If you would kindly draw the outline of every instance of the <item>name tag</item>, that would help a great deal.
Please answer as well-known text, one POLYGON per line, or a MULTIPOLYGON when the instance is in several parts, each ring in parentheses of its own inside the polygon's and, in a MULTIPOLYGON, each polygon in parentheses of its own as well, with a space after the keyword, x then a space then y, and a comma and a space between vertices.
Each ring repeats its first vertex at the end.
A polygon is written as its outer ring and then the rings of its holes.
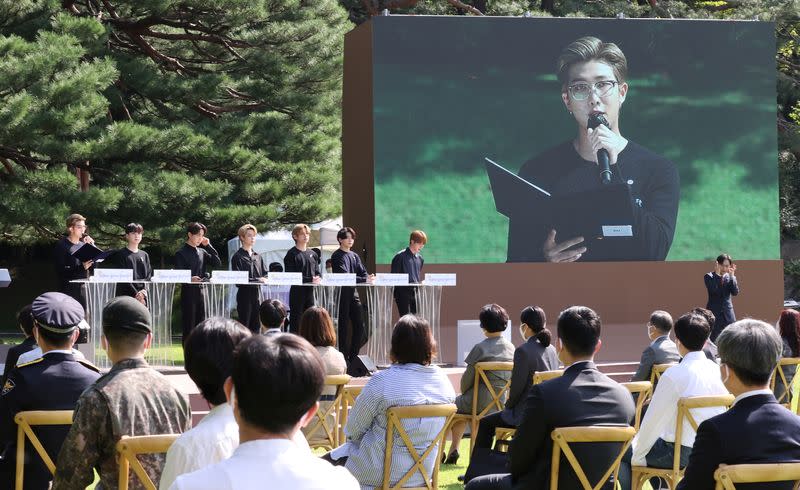
POLYGON ((96 269, 93 276, 89 279, 92 281, 101 282, 133 282, 133 269, 96 269))
POLYGON ((328 286, 355 286, 357 282, 356 274, 352 273, 329 273, 324 276, 323 275, 322 284, 328 286))
POLYGON ((379 273, 378 272, 375 276, 374 284, 379 285, 388 286, 409 285, 409 278, 408 274, 379 273))
POLYGON ((152 282, 167 283, 191 283, 191 270, 181 269, 171 269, 167 270, 155 269, 153 272, 152 282))
POLYGON ((249 273, 246 271, 230 271, 216 270, 212 272, 212 276, 210 280, 211 283, 224 284, 249 283, 249 273))
POLYGON ((271 272, 268 274, 267 285, 301 285, 303 282, 302 273, 296 272, 271 272))
POLYGON ((633 237, 632 226, 630 225, 603 225, 602 228, 602 232, 604 237, 633 237))
POLYGON ((428 285, 439 286, 456 286, 456 273, 426 273, 422 284, 428 285))

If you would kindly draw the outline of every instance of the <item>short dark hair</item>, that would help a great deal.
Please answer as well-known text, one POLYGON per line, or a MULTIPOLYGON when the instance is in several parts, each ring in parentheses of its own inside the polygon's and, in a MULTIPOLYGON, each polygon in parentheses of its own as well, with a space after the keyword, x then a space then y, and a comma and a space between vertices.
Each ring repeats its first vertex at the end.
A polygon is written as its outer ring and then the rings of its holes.
POLYGON ((581 306, 572 306, 562 311, 559 316, 557 323, 557 333, 565 348, 572 354, 578 356, 589 356, 593 355, 598 344, 602 328, 600 316, 593 310, 587 307, 581 306))
POLYGON ((274 262, 270 263, 268 268, 268 272, 283 272, 284 270, 283 265, 279 262, 274 262))
POLYGON ((196 235, 200 233, 201 230, 205 233, 203 234, 207 233, 207 228, 204 224, 197 222, 191 222, 187 227, 187 232, 193 235, 196 235))
POLYGON ((725 253, 721 253, 723 254, 718 255, 716 259, 716 262, 721 265, 723 265, 725 260, 728 260, 730 264, 733 264, 733 261, 730 255, 725 253))
POLYGON ((57 333, 40 327, 38 330, 39 338, 42 339, 50 346, 57 349, 64 349, 71 348, 72 346, 71 338, 74 332, 74 329, 66 333, 57 333))
POLYGON ((482 307, 479 314, 480 327, 489 332, 495 333, 504 331, 507 327, 509 317, 505 309, 499 305, 492 303, 482 307))
POLYGON ((227 402, 224 390, 224 382, 231 374, 232 370, 234 350, 237 344, 246 338, 252 336, 250 330, 236 320, 219 317, 212 317, 198 324, 187 337, 183 346, 186 372, 200 390, 203 397, 214 406, 227 402))
POLYGON ((691 309, 690 313, 694 313, 704 317, 712 329, 714 325, 716 320, 715 314, 709 310, 705 308, 699 307, 691 309))
POLYGON ((684 347, 691 351, 701 351, 710 335, 710 327, 706 319, 701 315, 693 313, 688 313, 681 316, 675 323, 674 327, 676 337, 684 347))
POLYGON ((355 241, 357 234, 356 233, 354 229, 350 227, 342 227, 337 233, 337 240, 343 240, 347 238, 347 237, 348 232, 355 241))
POLYGON ((299 335, 307 340, 315 347, 332 347, 336 345, 336 335, 331 317, 325 308, 318 306, 312 306, 303 313, 300 320, 299 331, 299 335))
POLYGON ((148 334, 147 333, 123 328, 114 328, 110 329, 104 328, 103 333, 109 345, 126 352, 142 348, 148 334))
POLYGON ((672 317, 668 312, 661 310, 657 310, 652 312, 650 318, 649 323, 660 332, 666 334, 670 332, 673 327, 673 321, 672 317))
POLYGON ((277 334, 269 336, 256 335, 242 341, 237 347, 234 354, 232 377, 240 417, 248 423, 273 434, 284 433, 292 429, 320 397, 325 381, 325 368, 322 360, 314 347, 301 337, 290 334, 277 334))
POLYGON ((17 322, 19 326, 25 334, 27 336, 32 336, 33 332, 34 320, 32 312, 32 304, 28 304, 22 308, 17 312, 17 322))
POLYGON ((412 314, 406 314, 398 320, 393 329, 391 340, 391 347, 390 354, 393 361, 400 364, 414 363, 424 365, 430 365, 436 353, 436 343, 432 336, 429 323, 424 319, 412 314))
POLYGON ((128 223, 124 228, 125 234, 134 233, 143 233, 143 227, 141 224, 137 223, 128 223))
POLYGON ((268 328, 280 328, 284 325, 287 314, 286 306, 279 299, 269 299, 261 302, 259 309, 259 317, 261 324, 268 328))

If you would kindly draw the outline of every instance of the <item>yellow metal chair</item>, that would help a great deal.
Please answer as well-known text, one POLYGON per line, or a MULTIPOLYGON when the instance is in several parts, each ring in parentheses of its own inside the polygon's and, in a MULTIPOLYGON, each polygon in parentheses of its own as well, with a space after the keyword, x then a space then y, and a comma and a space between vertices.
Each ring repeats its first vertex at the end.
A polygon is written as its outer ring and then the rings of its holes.
POLYGON ((800 488, 800 463, 776 463, 772 464, 762 464, 720 465, 713 475, 716 483, 715 490, 736 490, 736 483, 757 483, 778 482, 795 481, 794 490, 800 488))
POLYGON ((640 427, 643 409, 646 400, 651 399, 653 390, 652 385, 649 381, 641 381, 637 382, 626 382, 621 384, 629 390, 634 398, 635 402, 635 415, 634 428, 638 431, 640 427))
POLYGON ((347 423, 349 417, 349 413, 355 404, 356 399, 363 389, 364 385, 348 385, 343 388, 342 399, 340 409, 339 439, 340 443, 346 442, 346 437, 344 433, 344 429, 347 423))
POLYGON ((781 358, 775 370, 773 371, 770 382, 770 388, 774 393, 777 387, 783 388, 783 393, 779 396, 777 401, 790 409, 793 397, 792 386, 792 381, 788 380, 783 368, 790 366, 795 366, 795 374, 797 371, 797 366, 800 365, 800 358, 796 357, 792 358, 781 358))
POLYGON ((536 385, 555 378, 563 376, 564 370, 552 370, 550 371, 539 371, 535 372, 532 378, 532 384, 536 385))
POLYGON ((325 381, 325 387, 335 387, 335 392, 334 399, 328 403, 320 403, 320 407, 311 423, 303 431, 311 449, 319 448, 332 449, 336 447, 340 444, 340 431, 339 426, 341 415, 341 407, 344 388, 351 378, 349 375, 327 375, 325 381))
POLYGON ((699 424, 698 424, 691 412, 692 409, 716 407, 730 408, 734 399, 733 395, 727 395, 687 397, 679 399, 676 420, 675 445, 673 467, 669 469, 652 468, 645 466, 632 466, 632 489, 637 490, 641 489, 645 482, 653 477, 658 477, 666 480, 673 490, 683 476, 684 470, 680 468, 680 457, 684 418, 696 432, 699 424))
POLYGON ((472 395, 472 410, 470 414, 457 414, 453 417, 453 421, 460 420, 465 420, 469 423, 471 428, 470 443, 470 454, 472 453, 480 419, 494 409, 497 411, 502 411, 504 407, 505 401, 511 382, 511 373, 513 369, 513 362, 480 362, 475 364, 475 376, 472 395), (498 392, 493 386, 487 375, 490 372, 501 372, 506 370, 509 374, 508 378, 498 392), (488 404, 479 412, 478 408, 479 388, 481 385, 485 386, 491 398, 488 404))
POLYGON ((383 482, 379 489, 384 490, 438 490, 438 476, 441 458, 444 447, 446 433, 457 407, 453 404, 442 404, 440 405, 422 405, 402 407, 392 407, 387 410, 387 432, 383 474, 383 482), (427 448, 420 454, 413 443, 402 425, 403 419, 428 418, 435 417, 444 417, 445 421, 440 431, 427 448), (395 434, 399 435, 414 462, 411 468, 393 486, 391 482, 392 458, 395 434), (405 483, 417 473, 421 473, 425 483, 424 487, 404 487, 405 483), (430 475, 425 467, 424 462, 434 450, 436 453, 433 470, 430 475))
POLYGON ((584 490, 600 490, 613 474, 616 482, 621 460, 631 443, 637 431, 632 427, 587 426, 585 427, 571 427, 557 428, 552 431, 551 436, 554 442, 551 461, 550 490, 557 490, 559 478, 561 456, 562 452, 578 478, 584 490), (620 452, 598 482, 593 485, 589 482, 584 470, 570 447, 571 443, 600 443, 603 442, 616 442, 621 443, 620 452))
POLYGON ((17 413, 14 419, 18 426, 17 437, 15 490, 23 490, 25 453, 25 442, 26 438, 30 440, 31 444, 41 458, 51 474, 55 474, 55 465, 51 457, 47 453, 39 439, 33 431, 32 426, 72 425, 73 411, 69 410, 54 410, 52 411, 25 411, 17 413))
POLYGON ((150 478, 137 456, 141 454, 149 454, 166 453, 171 445, 179 436, 179 434, 168 434, 164 435, 136 436, 133 437, 123 436, 121 440, 116 443, 116 450, 118 455, 119 467, 119 471, 118 486, 119 490, 128 490, 130 469, 133 469, 134 474, 138 477, 146 490, 157 490, 157 485, 150 478))
POLYGON ((652 370, 651 368, 650 382, 652 385, 652 389, 654 390, 662 374, 668 369, 673 366, 677 365, 679 363, 666 363, 660 364, 653 365, 652 370))

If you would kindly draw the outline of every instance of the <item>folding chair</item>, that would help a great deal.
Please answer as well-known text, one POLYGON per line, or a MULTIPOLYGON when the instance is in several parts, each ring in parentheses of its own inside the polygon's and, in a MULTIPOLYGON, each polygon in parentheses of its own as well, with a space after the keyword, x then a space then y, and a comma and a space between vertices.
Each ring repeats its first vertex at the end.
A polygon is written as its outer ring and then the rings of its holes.
POLYGON ((465 420, 469 423, 471 428, 470 443, 470 455, 474 446, 475 437, 477 433, 480 418, 486 415, 494 408, 498 411, 502 411, 504 407, 506 395, 510 387, 511 379, 511 373, 513 369, 513 362, 480 362, 475 364, 475 378, 473 386, 472 409, 470 414, 457 414, 453 417, 453 421, 460 420, 465 420), (487 375, 490 372, 500 372, 506 370, 509 374, 508 378, 504 383, 499 392, 495 391, 493 386, 487 375), (479 413, 478 408, 479 388, 482 382, 492 399, 479 413))
POLYGON ((794 490, 800 488, 800 463, 775 463, 771 464, 762 464, 720 465, 713 475, 716 483, 715 490, 736 490, 736 483, 757 483, 778 482, 795 481, 794 490))
POLYGON ((157 485, 150 478, 137 456, 141 454, 149 454, 166 453, 171 445, 179 436, 179 434, 167 434, 163 435, 137 436, 132 437, 123 436, 121 440, 116 443, 116 450, 118 455, 119 467, 119 473, 118 484, 119 490, 128 490, 130 469, 132 468, 134 473, 142 483, 146 490, 157 490, 157 485))
POLYGON ((651 398, 652 394, 652 384, 648 381, 641 381, 637 382, 626 382, 620 383, 631 392, 635 402, 635 416, 634 427, 637 431, 639 430, 641 421, 643 408, 645 401, 651 398))
POLYGON ((335 393, 333 401, 320 402, 320 407, 316 413, 313 422, 303 431, 312 449, 319 448, 332 449, 336 447, 340 444, 339 429, 339 425, 341 414, 341 405, 344 388, 351 378, 349 375, 327 375, 325 381, 325 387, 335 387, 335 393))
POLYGON ((791 409, 791 405, 793 397, 792 386, 792 381, 788 380, 784 368, 791 366, 795 366, 795 374, 797 371, 797 366, 800 365, 800 358, 794 357, 796 358, 782 358, 779 362, 772 374, 770 382, 770 389, 774 392, 776 392, 776 387, 783 391, 776 397, 778 402, 791 409))
POLYGON ((630 446, 636 431, 633 427, 586 426, 584 427, 571 427, 557 428, 552 431, 551 436, 554 442, 551 463, 550 490, 557 490, 558 486, 561 456, 562 451, 581 484, 583 490, 600 490, 613 474, 615 482, 618 475, 621 459, 630 446), (591 484, 570 446, 573 443, 600 443, 603 442, 616 442, 621 443, 621 449, 601 478, 599 482, 594 485, 591 484))
MULTIPOLYGON (((535 385, 540 384, 546 381, 559 377, 563 375, 564 370, 553 370, 549 371, 536 371, 532 377, 532 384, 535 385)), ((512 428, 498 427, 495 431, 495 441, 509 441, 515 435, 516 429, 512 428)), ((504 453, 507 448, 507 445, 502 445, 500 450, 504 453)))
POLYGON ((536 385, 555 378, 560 377, 563 375, 564 370, 553 370, 549 371, 538 371, 534 373, 532 380, 532 384, 536 385))
POLYGON ((343 388, 342 399, 340 409, 339 439, 340 443, 344 443, 346 438, 344 431, 350 412, 355 404, 356 399, 363 389, 363 385, 348 385, 343 388))
POLYGON ((73 411, 69 410, 55 410, 53 411, 25 411, 17 413, 14 419, 18 426, 17 437, 15 490, 22 490, 23 488, 25 453, 25 441, 27 437, 51 474, 55 474, 55 465, 51 457, 47 453, 39 439, 33 431, 32 426, 72 425, 73 411))
POLYGON ((387 410, 387 432, 382 484, 379 488, 383 490, 438 490, 438 475, 445 438, 451 420, 457 409, 454 404, 442 404, 440 405, 423 405, 399 407, 392 407, 387 410), (424 451, 420 454, 411 440, 402 424, 403 419, 432 418, 441 417, 445 419, 441 430, 424 451), (410 469, 393 486, 391 482, 392 458, 395 434, 399 435, 414 463, 410 469), (405 483, 417 473, 421 473, 425 486, 421 487, 404 487, 405 483), (434 450, 436 451, 433 470, 430 475, 424 465, 425 461, 434 450))
POLYGON ((683 476, 684 470, 680 468, 680 457, 684 418, 696 432, 698 423, 690 411, 698 408, 721 407, 728 408, 733 404, 734 395, 727 395, 685 397, 679 399, 676 420, 676 426, 674 450, 673 467, 669 469, 652 468, 645 466, 632 466, 632 489, 637 490, 641 489, 645 482, 654 476, 665 479, 673 490, 683 476))

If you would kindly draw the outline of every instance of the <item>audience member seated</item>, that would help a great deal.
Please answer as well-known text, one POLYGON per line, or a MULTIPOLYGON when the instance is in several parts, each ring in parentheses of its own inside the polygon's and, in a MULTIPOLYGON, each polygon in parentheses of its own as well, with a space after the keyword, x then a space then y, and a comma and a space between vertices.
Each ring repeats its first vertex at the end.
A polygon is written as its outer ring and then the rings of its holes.
MULTIPOLYGON (((182 435, 173 443, 168 452, 159 487, 162 490, 167 490, 179 475, 192 472, 219 462, 231 456, 239 443, 239 428, 236 422, 231 405, 227 402, 224 390, 224 381, 231 375, 234 349, 239 342, 251 336, 250 330, 235 320, 216 317, 205 320, 192 330, 184 345, 185 369, 211 408, 210 412, 200 421, 198 425, 182 435)), ((297 445, 305 450, 310 451, 307 443, 301 432, 297 432, 294 440, 297 445)))
MULTIPOLYGON (((550 488, 551 455, 553 443, 551 437, 552 430, 559 427, 606 425, 627 425, 634 418, 635 408, 629 391, 599 371, 592 360, 600 347, 601 319, 595 312, 587 307, 573 306, 560 313, 557 325, 559 358, 566 367, 564 375, 532 387, 525 411, 509 450, 509 474, 489 475, 474 479, 467 484, 466 490, 525 488, 546 490, 550 488)), ((590 481, 598 481, 619 452, 620 446, 614 443, 597 443, 574 448, 574 453, 590 481)), ((559 490, 580 490, 582 486, 566 460, 561 460, 558 486, 559 490)), ((603 488, 614 488, 613 478, 603 488)))
POLYGON ((259 307, 259 316, 261 327, 261 334, 266 334, 281 333, 285 327, 287 315, 287 310, 284 303, 277 299, 269 299, 262 302, 259 307))
MULTIPOLYGON (((27 315, 33 322, 32 334, 38 341, 43 353, 42 357, 11 369, 0 396, 0 449, 4 449, 4 455, 0 470, 0 489, 14 489, 17 440, 17 427, 13 418, 20 412, 35 410, 73 410, 80 394, 100 377, 98 369, 84 360, 76 360, 70 351, 79 334, 77 326, 84 318, 84 310, 78 301, 62 293, 52 292, 40 295, 27 310, 27 315)), ((29 442, 25 444, 24 490, 45 490, 49 488, 52 475, 29 442)), ((48 455, 54 458, 58 453, 69 429, 66 425, 33 428, 48 455)))
POLYGON ((640 362, 636 372, 631 379, 631 381, 649 381, 653 365, 671 363, 675 363, 680 360, 680 356, 677 346, 669 337, 670 332, 673 326, 673 320, 670 314, 665 311, 658 310, 653 312, 647 325, 647 334, 651 341, 650 345, 643 351, 640 362))
MULTIPOLYGON (((131 296, 119 296, 108 302, 102 312, 102 344, 113 367, 82 394, 77 403, 71 428, 58 456, 53 490, 72 490, 83 489, 94 481, 95 470, 99 476, 98 488, 117 488, 119 469, 115 446, 122 436, 133 436, 182 433, 190 428, 191 414, 187 397, 176 389, 166 377, 150 367, 144 359, 144 354, 152 342, 150 310, 131 296)), ((165 458, 165 454, 152 454, 139 457, 152 482, 159 482, 165 458)), ((139 481, 132 474, 130 481, 139 481)))
POLYGON ((358 490, 358 483, 345 469, 338 468, 300 448, 291 439, 314 418, 325 377, 324 365, 316 350, 306 341, 300 337, 288 334, 258 335, 245 339, 237 347, 233 359, 232 376, 225 381, 225 392, 233 407, 233 413, 239 427, 239 445, 229 459, 189 474, 179 476, 170 488, 174 490, 244 490, 268 488, 321 490, 326 489, 358 490))
MULTIPOLYGON (((800 461, 800 418, 779 404, 769 388, 770 377, 776 366, 782 350, 781 338, 772 326, 758 320, 744 319, 729 325, 717 338, 724 384, 736 398, 733 405, 728 411, 707 420, 699 425, 693 450, 684 477, 678 485, 676 490, 702 490, 715 488, 713 474, 719 465, 771 463, 800 461)), ((736 486, 741 488, 776 489, 793 489, 793 482, 736 486)))
POLYGON ((546 320, 545 312, 538 306, 528 306, 520 314, 520 333, 525 342, 516 349, 514 353, 511 383, 507 400, 503 411, 485 416, 480 420, 478 432, 475 439, 475 447, 490 448, 492 443, 496 428, 501 427, 516 428, 522 418, 526 404, 526 400, 531 388, 533 375, 538 371, 548 371, 558 369, 559 364, 558 355, 554 347, 551 343, 551 332, 545 328, 546 320))
MULTIPOLYGON (((476 374, 475 365, 480 362, 512 362, 514 355, 515 347, 501 335, 506 330, 509 318, 505 309, 496 304, 488 304, 483 307, 478 315, 482 332, 486 338, 473 346, 465 360, 467 366, 461 378, 460 383, 461 394, 456 397, 455 402, 458 414, 472 414, 473 393, 476 374)), ((458 448, 466 427, 466 421, 460 419, 454 421, 451 426, 451 446, 444 463, 449 464, 456 464, 459 457, 458 448)), ((505 371, 485 372, 488 379, 497 394, 511 377, 511 372, 505 371)), ((479 379, 476 413, 483 411, 492 400, 492 396, 484 383, 479 379)), ((497 411, 496 407, 492 407, 488 413, 493 413, 497 411)))
MULTIPOLYGON (((709 337, 704 346, 703 351, 707 358, 715 362, 718 362, 718 350, 716 345, 709 337)), ((708 309, 700 307, 696 307, 689 312, 691 313, 698 314, 704 317, 708 323, 713 329, 716 319, 715 315, 708 309)))
MULTIPOLYGON (((716 395, 723 395, 729 393, 721 381, 719 365, 708 359, 702 351, 711 330, 705 318, 692 312, 680 317, 675 324, 675 332, 678 349, 683 358, 680 363, 666 370, 660 378, 647 411, 632 444, 631 465, 661 468, 673 468, 674 459, 677 407, 678 399, 685 397, 716 395)), ((680 457, 680 466, 685 467, 691 453, 695 438, 695 432, 689 422, 684 419, 683 424, 680 457)), ((720 406, 692 410, 692 415, 698 423, 724 411, 720 406)), ((628 488, 630 469, 626 459, 620 470, 620 479, 623 483, 623 489, 628 488)))
MULTIPOLYGON (((787 309, 782 311, 778 322, 780 335, 782 342, 782 357, 800 357, 800 312, 791 309, 787 309)), ((786 384, 791 387, 796 369, 796 365, 789 365, 781 368, 786 379, 786 384)), ((785 389, 784 383, 779 378, 776 380, 774 394, 778 400, 784 395, 785 389)))
MULTIPOLYGON (((454 403, 455 392, 448 378, 439 367, 431 364, 436 352, 436 346, 428 322, 422 318, 409 314, 400 318, 392 332, 390 356, 392 364, 389 368, 373 375, 363 389, 350 413, 345 429, 346 443, 330 452, 325 458, 344 465, 358 480, 362 489, 381 486, 383 479, 387 421, 386 412, 390 407, 454 403)), ((443 428, 444 418, 404 419, 404 426, 416 448, 428 447, 443 428)), ((393 450, 392 468, 390 474, 390 484, 395 484, 414 464, 403 443, 398 437, 393 450)), ((421 474, 417 472, 406 482, 406 486, 424 486, 421 474)), ((425 461, 426 472, 431 475, 435 462, 436 450, 425 461)))
MULTIPOLYGON (((347 366, 343 354, 336 349, 336 334, 331 317, 324 307, 314 306, 306 310, 302 315, 299 328, 299 335, 309 341, 315 348, 322 358, 326 375, 340 375, 346 372, 347 366)), ((327 410, 335 398, 336 392, 336 386, 325 386, 320 399, 320 410, 327 410)), ((314 427, 313 423, 303 429, 303 435, 315 437, 322 437, 326 435, 324 429, 318 427, 313 434, 309 434, 309 430, 314 427)), ((328 427, 334 427, 335 422, 334 413, 328 415, 328 427)))
POLYGON ((0 382, 0 386, 4 386, 9 373, 16 365, 20 354, 33 350, 37 347, 37 343, 33 335, 33 329, 34 323, 31 309, 32 305, 28 304, 17 313, 17 325, 26 337, 21 343, 10 348, 7 353, 4 366, 4 371, 0 382))

